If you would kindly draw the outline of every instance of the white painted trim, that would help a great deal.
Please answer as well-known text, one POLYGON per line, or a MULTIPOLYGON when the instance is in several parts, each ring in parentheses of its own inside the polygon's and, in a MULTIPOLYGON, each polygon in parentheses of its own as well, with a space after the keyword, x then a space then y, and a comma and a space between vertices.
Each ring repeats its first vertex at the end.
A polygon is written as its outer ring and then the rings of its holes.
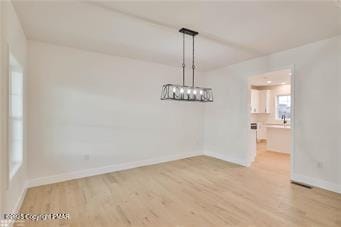
MULTIPOLYGON (((26 198, 27 188, 28 190, 27 184, 25 184, 23 189, 18 200, 17 201, 11 213, 14 214, 16 214, 20 212, 20 209, 23 203, 25 196, 26 198)), ((3 220, 2 224, 6 225, 7 224, 8 227, 12 227, 16 222, 15 220, 6 220, 6 223, 5 223, 3 219, 2 222, 3 220)))
POLYGON ((27 191, 28 188, 26 184, 25 185, 15 206, 12 213, 17 213, 19 212, 23 202, 26 195, 27 191))
POLYGON ((292 174, 292 176, 291 180, 297 182, 302 183, 307 185, 324 189, 338 193, 341 193, 341 185, 336 184, 328 181, 323 180, 310 177, 302 175, 294 174, 292 174))
MULTIPOLYGON (((294 172, 295 160, 295 152, 296 154, 295 145, 295 94, 295 90, 296 92, 295 85, 295 72, 296 74, 295 68, 295 64, 290 64, 290 65, 278 67, 273 67, 270 69, 266 71, 259 71, 248 75, 248 79, 253 76, 258 75, 264 74, 270 72, 288 69, 290 69, 292 74, 290 79, 291 91, 291 117, 290 121, 291 127, 291 146, 290 144, 291 149, 290 156, 291 154, 290 161, 290 168, 291 178, 294 172)), ((250 166, 255 159, 251 156, 256 156, 256 152, 255 150, 254 154, 250 154, 250 151, 247 151, 247 153, 250 157, 249 158, 249 163, 247 163, 247 166, 250 166)), ((249 117, 249 124, 250 126, 251 120, 250 122, 251 117, 249 113, 249 106, 245 109, 248 111, 249 117)), ((248 84, 247 86, 250 91, 251 87, 248 80, 248 84)), ((249 137, 251 137, 251 135, 249 132, 249 137)))
POLYGON ((94 168, 65 173, 45 177, 35 178, 28 180, 28 188, 32 187, 49 184, 60 182, 87 177, 108 173, 118 171, 130 169, 145 166, 166 162, 182 159, 195 156, 204 155, 201 153, 188 153, 184 154, 180 154, 163 157, 148 159, 137 161, 130 162, 119 164, 108 165, 108 166, 94 168))
POLYGON ((296 116, 296 97, 295 93, 296 89, 296 85, 295 81, 296 75, 295 65, 294 64, 290 66, 291 70, 291 116, 290 122, 291 132, 291 141, 290 164, 290 172, 291 178, 292 178, 295 171, 295 164, 296 150, 295 146, 296 142, 296 128, 295 124, 296 116))
POLYGON ((220 154, 212 152, 204 152, 204 155, 212 157, 225 161, 241 165, 242 166, 249 167, 250 165, 250 161, 247 160, 243 160, 239 158, 228 156, 229 155, 220 154))

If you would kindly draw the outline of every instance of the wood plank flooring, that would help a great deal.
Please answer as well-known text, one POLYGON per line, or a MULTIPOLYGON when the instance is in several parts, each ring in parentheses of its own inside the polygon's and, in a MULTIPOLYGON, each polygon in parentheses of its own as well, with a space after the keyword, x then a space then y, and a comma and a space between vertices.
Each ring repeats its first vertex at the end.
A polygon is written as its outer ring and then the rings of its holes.
POLYGON ((21 210, 22 213, 70 213, 71 218, 67 220, 55 220, 19 223, 15 226, 77 226, 81 227, 112 226, 191 226, 195 227, 206 226, 322 226, 341 226, 341 195, 317 188, 309 189, 289 183, 289 156, 270 152, 263 151, 258 154, 256 161, 250 168, 243 167, 205 156, 201 156, 155 165, 59 183, 29 189, 21 210))

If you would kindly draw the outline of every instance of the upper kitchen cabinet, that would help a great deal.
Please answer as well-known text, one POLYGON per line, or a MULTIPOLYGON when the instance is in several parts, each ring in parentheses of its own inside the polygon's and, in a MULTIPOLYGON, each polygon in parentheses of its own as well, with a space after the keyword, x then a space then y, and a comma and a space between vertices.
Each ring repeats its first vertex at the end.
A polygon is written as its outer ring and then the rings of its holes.
POLYGON ((251 89, 251 113, 270 113, 269 109, 270 99, 270 90, 261 90, 251 89))
POLYGON ((259 107, 258 112, 261 113, 270 113, 269 109, 270 99, 270 90, 260 90, 259 93, 259 103, 258 101, 259 107))
POLYGON ((251 103, 250 107, 251 109, 251 113, 256 113, 259 107, 258 108, 259 104, 259 90, 251 89, 251 103))

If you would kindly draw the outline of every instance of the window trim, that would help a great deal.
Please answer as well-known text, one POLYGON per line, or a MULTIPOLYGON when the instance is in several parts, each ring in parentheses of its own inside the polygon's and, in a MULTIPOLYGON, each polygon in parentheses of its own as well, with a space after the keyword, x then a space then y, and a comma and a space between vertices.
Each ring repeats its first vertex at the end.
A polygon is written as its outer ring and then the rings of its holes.
POLYGON ((7 163, 8 170, 7 175, 9 184, 19 171, 23 165, 24 161, 25 139, 24 141, 25 129, 25 114, 24 108, 25 104, 24 103, 25 99, 24 97, 25 93, 24 78, 24 69, 15 56, 8 48, 8 59, 7 84, 8 88, 6 93, 7 93, 7 123, 7 142, 8 158, 7 156, 8 164, 7 163), (12 75, 13 71, 21 74, 21 103, 22 107, 21 112, 22 110, 21 116, 14 116, 12 112, 12 103, 13 105, 12 98, 13 93, 12 90, 12 75), (12 136, 13 131, 13 127, 12 125, 14 121, 21 121, 22 132, 21 130, 22 135, 20 161, 16 162, 13 162, 12 145, 13 141, 12 136), (13 66, 12 61, 15 65, 13 66))

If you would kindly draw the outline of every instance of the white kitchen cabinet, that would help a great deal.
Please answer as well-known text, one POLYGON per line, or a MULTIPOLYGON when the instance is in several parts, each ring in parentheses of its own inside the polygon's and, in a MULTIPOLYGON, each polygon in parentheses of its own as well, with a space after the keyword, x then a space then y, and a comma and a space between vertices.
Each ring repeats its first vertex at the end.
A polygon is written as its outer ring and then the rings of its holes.
POLYGON ((291 153, 291 130, 290 126, 277 125, 277 126, 272 125, 267 127, 268 136, 267 143, 267 149, 271 151, 273 151, 285 153, 291 153))
POLYGON ((251 113, 257 113, 259 106, 258 108, 259 104, 259 90, 251 89, 251 113))
POLYGON ((259 91, 258 106, 258 112, 261 113, 269 113, 270 96, 270 90, 261 90, 259 91))
POLYGON ((262 123, 258 123, 257 126, 257 141, 264 140, 268 139, 267 138, 267 129, 266 125, 262 123))
POLYGON ((251 89, 251 103, 250 110, 251 108, 251 113, 270 113, 269 109, 270 99, 270 90, 261 90, 251 89))

